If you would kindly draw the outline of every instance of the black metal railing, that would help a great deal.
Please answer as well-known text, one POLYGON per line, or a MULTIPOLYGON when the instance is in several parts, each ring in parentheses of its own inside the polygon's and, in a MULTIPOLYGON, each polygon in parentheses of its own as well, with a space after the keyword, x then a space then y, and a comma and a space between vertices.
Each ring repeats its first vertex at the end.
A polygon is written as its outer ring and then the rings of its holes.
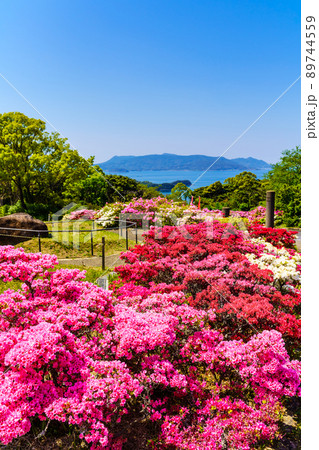
MULTIPOLYGON (((97 229, 95 220, 91 220, 92 226, 88 229, 75 229, 74 227, 71 229, 54 229, 55 227, 65 223, 72 224, 72 221, 54 221, 50 222, 52 225, 52 230, 45 229, 41 230, 37 230, 24 228, 0 227, 0 237, 20 239, 26 240, 38 237, 38 248, 40 253, 42 246, 41 241, 44 237, 53 238, 55 234, 62 233, 72 233, 74 237, 74 233, 90 233, 90 238, 91 256, 94 256, 94 233, 112 231, 121 231, 121 237, 123 240, 123 235, 122 231, 125 230, 126 251, 129 247, 129 230, 135 230, 135 243, 138 244, 138 228, 136 222, 117 220, 114 222, 118 222, 118 226, 98 228, 97 229), (12 234, 12 232, 22 232, 20 233, 16 233, 12 234)), ((102 266, 105 270, 105 237, 102 237, 102 266)), ((88 223, 88 220, 84 221, 88 223)))

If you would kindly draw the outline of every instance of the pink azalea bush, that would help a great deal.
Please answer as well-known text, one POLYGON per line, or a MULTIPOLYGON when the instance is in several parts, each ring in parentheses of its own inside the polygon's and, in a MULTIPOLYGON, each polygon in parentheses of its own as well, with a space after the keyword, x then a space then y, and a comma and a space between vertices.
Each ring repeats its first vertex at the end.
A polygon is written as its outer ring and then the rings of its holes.
MULTIPOLYGON (((266 208, 262 206, 259 206, 254 209, 250 211, 231 211, 231 216, 243 218, 247 218, 250 223, 254 222, 265 223, 266 215, 266 208)), ((274 211, 275 220, 279 221, 283 216, 283 211, 279 210, 274 211)))
MULTIPOLYGON (((56 256, 28 253, 10 246, 0 248, 0 280, 7 282, 16 281, 22 283, 18 290, 7 289, 0 296, 0 440, 5 445, 29 432, 34 421, 70 424, 78 429, 79 436, 93 449, 123 449, 127 443, 135 442, 137 448, 170 449, 229 448, 253 449, 280 436, 278 424, 284 413, 284 398, 300 395, 300 362, 289 357, 282 333, 274 327, 244 335, 231 336, 221 324, 218 311, 209 304, 197 304, 191 292, 200 271, 212 281, 227 273, 226 264, 234 274, 243 264, 247 274, 251 269, 259 281, 259 295, 276 294, 270 271, 264 271, 242 259, 245 252, 258 255, 264 248, 262 244, 251 243, 230 233, 226 240, 227 251, 221 242, 212 242, 201 234, 199 225, 194 225, 196 241, 187 243, 175 233, 174 245, 164 237, 158 243, 151 232, 145 244, 126 254, 128 277, 122 270, 114 294, 82 280, 85 273, 74 269, 51 270, 57 263, 56 256), (183 257, 194 265, 194 274, 188 271, 183 257)), ((225 223, 219 230, 220 240, 225 234, 225 223)))
MULTIPOLYGON (((140 215, 152 225, 156 224, 159 225, 158 221, 161 221, 161 225, 179 225, 189 223, 199 223, 205 221, 210 221, 223 218, 223 212, 220 210, 210 210, 206 208, 202 209, 192 203, 190 204, 169 200, 165 197, 151 198, 153 199, 134 198, 131 202, 127 203, 115 202, 117 203, 107 203, 100 211, 96 212, 95 217, 102 225, 107 226, 115 223, 115 220, 118 219, 120 214, 140 215)), ((266 207, 259 206, 253 210, 247 212, 237 211, 231 211, 231 217, 246 220, 249 224, 254 222, 265 223, 266 207)), ((275 221, 282 219, 283 211, 275 211, 275 221)))
POLYGON ((94 210, 83 209, 79 210, 76 210, 71 212, 71 213, 64 216, 64 219, 71 220, 80 220, 80 219, 84 220, 84 219, 88 220, 92 220, 94 219, 97 212, 97 211, 94 210))
POLYGON ((118 295, 124 295, 126 286, 130 289, 144 289, 144 296, 151 292, 184 292, 190 305, 202 309, 212 308, 216 314, 215 324, 227 338, 240 338, 246 340, 258 330, 276 330, 281 332, 291 356, 297 356, 300 351, 301 324, 300 319, 300 258, 295 250, 280 250, 263 241, 247 239, 244 233, 227 224, 214 221, 209 231, 207 223, 186 225, 182 228, 172 227, 164 227, 159 238, 155 227, 145 236, 146 243, 122 254, 127 264, 118 267, 119 280, 113 285, 118 291, 118 295), (274 262, 278 258, 284 270, 279 270, 274 262), (271 255, 272 265, 264 264, 271 255), (275 274, 270 268, 277 269, 275 274))

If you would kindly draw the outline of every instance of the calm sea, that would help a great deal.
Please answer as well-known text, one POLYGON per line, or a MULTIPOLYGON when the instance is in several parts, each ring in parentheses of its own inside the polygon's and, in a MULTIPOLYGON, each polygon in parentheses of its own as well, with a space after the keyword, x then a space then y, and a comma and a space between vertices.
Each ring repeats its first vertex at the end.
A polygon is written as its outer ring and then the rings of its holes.
MULTIPOLYGON (((123 173, 118 172, 114 172, 114 174, 123 175, 141 181, 149 181, 155 183, 173 182, 179 180, 188 180, 195 184, 191 188, 192 190, 200 187, 207 186, 217 181, 223 182, 228 178, 232 177, 244 171, 242 170, 237 170, 233 169, 231 170, 222 170, 208 171, 203 174, 203 171, 180 170, 176 171, 172 170, 162 171, 131 171, 123 173)), ((257 169, 259 170, 251 170, 251 172, 256 174, 257 178, 261 179, 268 171, 268 169, 263 170, 257 169)))

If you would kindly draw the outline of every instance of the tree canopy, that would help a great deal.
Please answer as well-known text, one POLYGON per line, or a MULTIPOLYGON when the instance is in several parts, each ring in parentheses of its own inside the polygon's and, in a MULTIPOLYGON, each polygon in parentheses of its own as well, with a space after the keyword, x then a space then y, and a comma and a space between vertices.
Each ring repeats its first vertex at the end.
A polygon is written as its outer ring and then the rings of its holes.
POLYGON ((262 180, 257 179, 257 176, 251 172, 245 171, 233 177, 226 179, 223 185, 225 190, 228 204, 232 209, 249 210, 257 206, 264 200, 266 191, 265 184, 262 180))
POLYGON ((1 161, 0 174, 0 197, 1 203, 14 205, 12 212, 25 211, 45 218, 49 212, 53 213, 67 203, 71 201, 91 204, 95 207, 104 206, 105 202, 126 201, 136 197, 150 198, 161 195, 156 189, 145 186, 133 179, 118 175, 105 175, 101 168, 93 165, 94 157, 86 159, 79 155, 78 151, 71 148, 66 139, 61 137, 58 133, 47 133, 45 121, 28 117, 20 112, 8 112, 0 115, 0 157, 1 161))
POLYGON ((298 146, 294 149, 282 151, 282 156, 279 162, 273 165, 271 170, 267 174, 265 178, 269 182, 269 187, 276 192, 276 208, 284 210, 284 219, 287 226, 300 226, 301 218, 301 150, 298 146))
POLYGON ((223 206, 227 206, 234 210, 249 210, 257 206, 265 199, 266 183, 265 181, 257 179, 256 174, 246 171, 245 171, 233 177, 231 177, 225 180, 223 184, 219 181, 217 181, 206 187, 199 188, 194 190, 193 193, 196 201, 200 196, 202 206, 207 206, 213 208, 219 208, 223 206))
POLYGON ((191 199, 192 193, 191 189, 185 185, 186 184, 179 182, 181 183, 178 183, 172 188, 171 193, 169 197, 170 198, 176 201, 188 201, 191 199))
POLYGON ((125 176, 119 175, 106 175, 101 171, 102 173, 97 172, 82 180, 77 186, 79 199, 80 201, 89 203, 95 206, 104 206, 106 202, 110 203, 118 201, 128 201, 136 197, 150 198, 157 197, 161 195, 155 188, 144 185, 135 180, 125 176))
POLYGON ((20 112, 11 112, 0 115, 0 158, 2 163, 0 169, 0 178, 2 197, 9 197, 12 203, 19 200, 23 209, 27 209, 27 204, 41 203, 55 207, 59 207, 65 197, 71 197, 75 194, 73 186, 94 171, 93 165, 93 157, 87 160, 79 155, 78 151, 71 149, 66 139, 61 137, 58 133, 46 133, 46 124, 42 120, 30 118, 20 112))

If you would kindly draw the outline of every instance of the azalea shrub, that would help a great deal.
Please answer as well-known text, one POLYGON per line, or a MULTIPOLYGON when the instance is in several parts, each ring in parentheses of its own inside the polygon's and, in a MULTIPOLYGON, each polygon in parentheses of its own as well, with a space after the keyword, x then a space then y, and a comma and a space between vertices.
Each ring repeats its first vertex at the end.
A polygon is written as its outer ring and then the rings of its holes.
MULTIPOLYGON (((214 224, 214 234, 207 233, 206 224, 195 224, 182 227, 164 227, 160 240, 156 238, 157 229, 151 229, 144 244, 125 254, 126 265, 117 269, 119 276, 112 293, 83 280, 84 273, 75 269, 52 270, 57 263, 56 256, 28 253, 10 246, 0 247, 0 279, 5 283, 18 282, 18 287, 5 290, 0 296, 0 440, 4 445, 13 444, 22 436, 32 432, 31 428, 43 422, 43 431, 60 423, 74 427, 89 448, 118 450, 133 447, 159 449, 255 449, 282 438, 280 424, 286 412, 285 401, 300 395, 300 362, 292 356, 289 346, 296 337, 258 311, 248 329, 239 329, 232 312, 222 318, 224 304, 218 303, 209 287, 217 283, 225 298, 229 295, 243 301, 242 313, 236 313, 238 322, 254 315, 247 309, 249 296, 254 297, 254 305, 264 299, 272 308, 292 316, 298 306, 298 281, 292 277, 279 288, 270 268, 261 268, 246 257, 258 258, 267 253, 276 255, 275 251, 261 241, 253 242, 246 239, 244 234, 226 224, 214 224)), ((276 316, 269 305, 270 315, 276 316)))
POLYGON ((186 294, 188 305, 202 309, 212 308, 216 314, 215 326, 229 338, 247 339, 260 330, 276 330, 281 332, 291 356, 300 355, 300 270, 300 255, 295 250, 276 247, 260 239, 247 239, 247 235, 228 224, 215 221, 210 226, 206 223, 187 225, 183 227, 165 227, 159 232, 154 227, 145 237, 145 244, 136 247, 123 255, 128 264, 120 266, 116 269, 120 277, 114 286, 122 291, 127 283, 139 285, 156 292, 182 291, 186 294))
POLYGON ((120 214, 125 214, 129 216, 140 215, 146 221, 153 225, 161 219, 162 224, 175 225, 173 224, 182 218, 189 218, 201 209, 193 205, 188 205, 183 202, 176 202, 165 197, 159 197, 151 199, 142 199, 144 198, 134 199, 128 203, 122 203, 118 202, 114 204, 106 204, 96 215, 97 221, 103 225, 114 223, 116 219, 118 219, 120 214))
POLYGON ((84 219, 88 220, 92 220, 94 219, 97 212, 97 211, 94 210, 82 209, 80 210, 76 210, 71 212, 71 213, 67 214, 62 218, 65 220, 84 220, 84 219))
MULTIPOLYGON (((144 220, 149 222, 152 225, 162 226, 167 225, 183 225, 187 223, 200 223, 205 221, 209 222, 215 219, 219 219, 223 218, 223 212, 220 210, 211 210, 207 208, 200 208, 200 203, 196 206, 191 200, 190 204, 181 201, 179 202, 162 197, 149 199, 135 198, 128 203, 123 203, 119 202, 113 203, 108 203, 99 211, 95 212, 95 217, 98 223, 107 226, 114 224, 119 218, 120 214, 125 214, 129 216, 136 215, 142 216, 144 220)), ((250 211, 231 211, 231 218, 235 218, 245 220, 245 224, 250 223, 256 223, 263 224, 265 221, 266 211, 265 207, 260 206, 250 211)), ((278 223, 282 220, 282 211, 275 211, 275 222, 278 223)))
POLYGON ((123 208, 123 203, 119 202, 114 202, 116 203, 106 203, 106 205, 100 210, 96 212, 95 216, 95 220, 104 227, 111 226, 115 224, 118 219, 121 212, 123 208))
POLYGON ((297 231, 292 231, 281 228, 272 228, 266 227, 256 221, 248 225, 248 229, 249 233, 252 238, 263 238, 265 241, 270 243, 277 247, 284 247, 294 249, 295 245, 295 240, 297 231))

